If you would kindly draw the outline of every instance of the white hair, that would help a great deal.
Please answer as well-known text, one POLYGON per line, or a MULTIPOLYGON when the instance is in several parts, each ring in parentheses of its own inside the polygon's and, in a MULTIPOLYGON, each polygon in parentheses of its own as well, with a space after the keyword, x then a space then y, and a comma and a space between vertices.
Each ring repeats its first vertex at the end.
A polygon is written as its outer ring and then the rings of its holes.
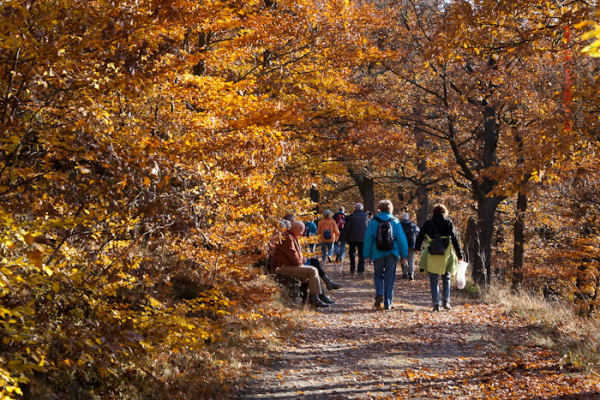
POLYGON ((409 214, 405 212, 401 214, 400 219, 401 220, 409 220, 409 214))
POLYGON ((355 210, 362 210, 363 208, 363 204, 361 203, 356 203, 355 206, 355 210))

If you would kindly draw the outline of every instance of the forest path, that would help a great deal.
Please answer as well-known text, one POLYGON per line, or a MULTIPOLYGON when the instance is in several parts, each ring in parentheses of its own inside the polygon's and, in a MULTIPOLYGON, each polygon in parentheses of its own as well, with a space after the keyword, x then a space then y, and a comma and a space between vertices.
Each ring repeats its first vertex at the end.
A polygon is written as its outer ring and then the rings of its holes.
POLYGON ((569 369, 562 365, 560 355, 547 347, 536 320, 529 320, 491 305, 465 298, 452 288, 452 310, 432 313, 428 279, 420 274, 414 282, 396 279, 393 309, 389 311, 373 311, 374 293, 371 268, 367 268, 364 276, 350 275, 348 265, 341 274, 338 266, 326 263, 325 268, 334 281, 344 284, 344 288, 329 293, 336 302, 330 308, 317 310, 307 307, 303 321, 304 329, 299 332, 274 355, 270 365, 257 366, 237 396, 238 400, 267 399, 438 399, 600 399, 600 383, 597 375, 569 369))

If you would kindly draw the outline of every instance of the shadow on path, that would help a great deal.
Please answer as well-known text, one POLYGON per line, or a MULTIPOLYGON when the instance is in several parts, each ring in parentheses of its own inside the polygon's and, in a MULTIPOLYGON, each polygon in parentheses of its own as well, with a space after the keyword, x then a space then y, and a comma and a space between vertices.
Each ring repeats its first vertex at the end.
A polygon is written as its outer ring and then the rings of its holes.
MULTIPOLYGON (((419 275, 415 281, 395 280, 394 310, 388 311, 373 311, 374 293, 371 268, 363 276, 349 275, 347 264, 341 273, 338 265, 327 264, 325 268, 332 279, 345 285, 342 289, 329 293, 337 303, 326 309, 306 309, 303 329, 274 356, 270 366, 260 366, 238 393, 238 399, 383 399, 482 398, 561 399, 560 385, 570 388, 581 381, 568 382, 574 378, 560 370, 559 356, 552 351, 533 346, 525 350, 521 348, 523 343, 531 342, 527 324, 508 322, 511 317, 498 308, 469 300, 452 289, 452 311, 432 312, 428 277, 419 275), (550 378, 555 381, 554 389, 548 391, 548 397, 541 397, 535 385, 547 383, 550 378)), ((581 384, 579 392, 571 390, 572 398, 594 398, 600 391, 597 386, 581 384)))

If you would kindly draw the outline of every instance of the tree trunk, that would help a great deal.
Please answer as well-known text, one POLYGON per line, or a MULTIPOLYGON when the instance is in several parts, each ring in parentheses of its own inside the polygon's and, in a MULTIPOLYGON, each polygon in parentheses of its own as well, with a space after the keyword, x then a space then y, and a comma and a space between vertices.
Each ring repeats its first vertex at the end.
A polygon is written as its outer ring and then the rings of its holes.
POLYGON ((364 171, 358 172, 349 167, 348 171, 358 187, 362 198, 365 211, 370 211, 375 213, 375 204, 374 185, 374 181, 371 177, 367 176, 364 171))
POLYGON ((315 184, 310 189, 309 195, 310 197, 311 202, 315 203, 315 207, 313 211, 316 217, 320 215, 320 211, 319 207, 320 203, 320 193, 315 184))
MULTIPOLYGON (((418 227, 422 227, 429 216, 429 189, 428 185, 424 184, 423 179, 426 175, 427 169, 427 158, 422 158, 417 166, 418 174, 419 176, 417 188, 417 199, 419 207, 417 211, 416 219, 418 227)), ((415 130, 415 134, 417 145, 417 149, 424 149, 423 155, 428 155, 427 141, 424 134, 420 130, 415 130)), ((423 111, 420 96, 416 97, 416 103, 414 111, 415 119, 422 120, 423 111)))
POLYGON ((479 285, 489 285, 491 278, 491 264, 492 242, 494 228, 495 212, 498 206, 504 197, 495 196, 491 197, 485 196, 481 196, 478 200, 478 207, 477 212, 478 216, 476 234, 476 239, 468 244, 473 247, 468 249, 469 253, 473 256, 472 263, 473 278, 479 285))
MULTIPOLYGON (((417 198, 419 206, 416 217, 418 227, 422 227, 425 222, 428 218, 429 214, 429 191, 428 186, 421 183, 417 188, 417 198)), ((421 176, 423 176, 427 168, 425 159, 418 164, 418 170, 421 176)))
POLYGON ((476 218, 470 217, 467 223, 466 231, 465 236, 465 249, 464 253, 465 261, 472 264, 475 257, 474 249, 476 248, 475 244, 478 240, 477 229, 477 223, 476 218))
MULTIPOLYGON (((205 53, 207 50, 211 40, 212 32, 200 32, 198 40, 199 53, 205 53)), ((206 66, 204 60, 200 60, 193 68, 193 74, 197 76, 201 76, 205 74, 206 66)))
POLYGON ((513 265, 512 282, 513 289, 518 289, 521 285, 523 281, 524 248, 524 242, 525 238, 524 234, 525 224, 525 214, 527 210, 527 203, 528 199, 526 194, 519 192, 517 200, 517 207, 514 225, 513 265))

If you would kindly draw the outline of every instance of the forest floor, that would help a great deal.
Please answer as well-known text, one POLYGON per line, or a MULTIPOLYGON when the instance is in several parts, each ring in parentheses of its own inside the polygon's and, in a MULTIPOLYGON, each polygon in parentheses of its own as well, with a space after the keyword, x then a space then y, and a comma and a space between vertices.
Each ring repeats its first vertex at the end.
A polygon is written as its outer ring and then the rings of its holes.
POLYGON ((272 354, 270 364, 257 366, 248 376, 237 395, 238 400, 265 399, 469 399, 600 399, 600 376, 594 372, 569 366, 561 355, 552 348, 551 343, 538 321, 501 308, 472 299, 452 288, 452 310, 432 312, 428 279, 420 274, 415 281, 396 280, 393 310, 377 311, 373 309, 374 296, 372 268, 368 267, 364 276, 350 275, 348 265, 341 274, 338 266, 326 263, 325 268, 334 281, 342 283, 345 287, 329 294, 337 302, 329 308, 317 310, 307 307, 302 314, 301 330, 272 354))

